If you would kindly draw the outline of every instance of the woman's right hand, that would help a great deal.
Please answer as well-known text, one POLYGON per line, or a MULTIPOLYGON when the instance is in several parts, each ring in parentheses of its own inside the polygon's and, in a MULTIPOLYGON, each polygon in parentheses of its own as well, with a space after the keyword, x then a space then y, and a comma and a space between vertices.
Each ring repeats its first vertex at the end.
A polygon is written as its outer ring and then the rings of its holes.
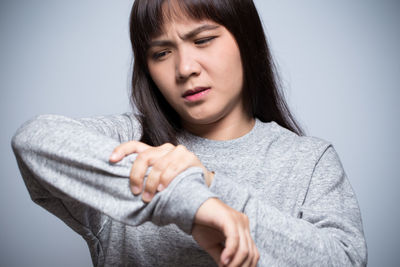
POLYGON ((177 145, 177 146, 167 143, 157 147, 151 146, 139 141, 128 141, 130 142, 123 143, 116 147, 109 159, 111 163, 115 163, 123 159, 124 157, 133 153, 137 153, 138 155, 132 166, 130 174, 130 184, 132 193, 137 195, 143 192, 143 196, 142 197, 144 202, 150 202, 156 193, 166 188, 169 184, 177 175, 190 167, 199 167, 203 169, 204 178, 207 186, 210 186, 214 176, 213 172, 208 171, 195 154, 182 145, 177 145), (147 170, 150 166, 152 169, 148 175, 144 190, 143 189, 144 178, 147 170))
POLYGON ((259 252, 250 234, 250 230, 248 216, 233 209, 218 199, 212 198, 203 203, 198 210, 195 216, 195 220, 192 232, 192 236, 203 249, 207 251, 220 266, 226 266, 230 267, 239 266, 256 266, 259 259, 259 252))

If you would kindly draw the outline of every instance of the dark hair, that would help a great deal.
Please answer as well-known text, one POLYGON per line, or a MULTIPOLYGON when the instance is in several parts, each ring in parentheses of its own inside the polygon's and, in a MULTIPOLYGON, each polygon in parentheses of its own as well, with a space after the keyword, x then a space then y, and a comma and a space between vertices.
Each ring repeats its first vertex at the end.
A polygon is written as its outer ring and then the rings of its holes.
POLYGON ((196 20, 209 19, 223 26, 232 33, 239 47, 243 68, 243 94, 245 107, 251 117, 255 117, 264 122, 274 121, 280 125, 302 136, 303 131, 290 112, 279 86, 279 81, 257 10, 252 0, 135 0, 132 9, 130 19, 130 35, 134 57, 134 62, 132 80, 132 105, 137 108, 140 113, 138 117, 143 130, 141 141, 151 145, 160 145, 167 142, 177 144, 176 134, 182 131, 180 117, 165 99, 153 81, 148 70, 146 56, 151 38, 161 33, 164 20, 163 3, 168 4, 170 10, 177 6, 181 13, 196 20))

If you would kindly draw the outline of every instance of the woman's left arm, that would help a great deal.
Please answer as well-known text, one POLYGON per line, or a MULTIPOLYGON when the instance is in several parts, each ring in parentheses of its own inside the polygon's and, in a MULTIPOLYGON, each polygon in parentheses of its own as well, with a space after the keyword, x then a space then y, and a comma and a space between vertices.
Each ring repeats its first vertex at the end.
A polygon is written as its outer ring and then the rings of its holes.
POLYGON ((260 266, 276 265, 281 266, 365 266, 367 262, 367 250, 362 228, 361 216, 355 195, 343 169, 337 154, 331 145, 329 146, 322 155, 315 166, 307 191, 301 205, 298 209, 297 217, 284 213, 270 204, 266 200, 256 196, 249 187, 234 182, 229 178, 216 174, 210 189, 224 202, 235 209, 244 213, 249 217, 251 233, 260 253, 260 266))

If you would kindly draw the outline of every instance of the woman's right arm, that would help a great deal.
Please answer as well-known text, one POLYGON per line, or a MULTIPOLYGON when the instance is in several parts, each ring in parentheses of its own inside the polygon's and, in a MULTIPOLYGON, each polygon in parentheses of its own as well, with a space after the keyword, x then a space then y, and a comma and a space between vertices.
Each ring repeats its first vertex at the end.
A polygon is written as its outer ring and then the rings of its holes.
POLYGON ((68 209, 81 209, 80 204, 92 208, 126 224, 137 225, 150 221, 158 225, 174 224, 187 233, 191 233, 194 217, 201 204, 215 195, 208 190, 202 175, 202 168, 190 168, 178 175, 168 188, 156 195, 150 203, 146 204, 142 201, 140 196, 133 196, 129 188, 129 173, 136 156, 134 153, 115 164, 110 164, 109 157, 114 148, 122 142, 135 136, 125 114, 110 118, 105 117, 82 119, 78 120, 56 115, 45 115, 39 116, 27 122, 20 127, 12 138, 12 146, 23 178, 33 200, 53 213, 70 225, 71 221, 77 219, 68 217, 68 209), (118 130, 114 123, 122 124, 125 130, 118 130))

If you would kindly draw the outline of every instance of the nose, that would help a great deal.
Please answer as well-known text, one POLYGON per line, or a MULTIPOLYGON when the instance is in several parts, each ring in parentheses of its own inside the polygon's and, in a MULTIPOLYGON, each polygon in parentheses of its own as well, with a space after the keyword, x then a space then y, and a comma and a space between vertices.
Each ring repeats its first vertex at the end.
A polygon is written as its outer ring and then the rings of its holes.
POLYGON ((192 76, 197 76, 199 75, 201 71, 201 67, 195 56, 196 56, 194 51, 190 51, 190 49, 182 49, 178 52, 178 56, 176 62, 176 79, 179 81, 185 80, 192 76))

